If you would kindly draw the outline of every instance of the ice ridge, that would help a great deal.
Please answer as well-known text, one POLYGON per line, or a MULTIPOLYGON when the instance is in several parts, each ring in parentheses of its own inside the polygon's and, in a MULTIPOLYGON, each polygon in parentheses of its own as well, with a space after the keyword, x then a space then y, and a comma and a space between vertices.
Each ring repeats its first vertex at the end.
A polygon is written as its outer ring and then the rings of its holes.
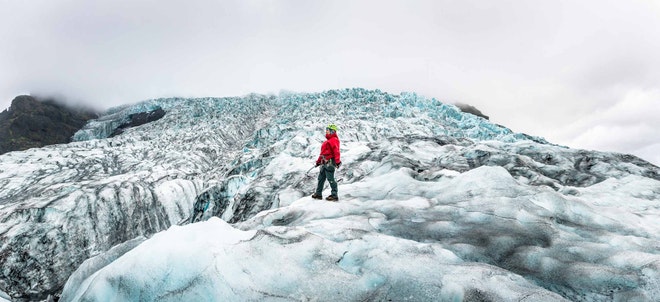
MULTIPOLYGON (((276 111, 274 123, 283 124, 302 118, 332 120, 339 121, 353 119, 374 121, 384 118, 395 119, 399 118, 419 120, 418 123, 426 123, 430 131, 429 135, 447 135, 458 138, 466 138, 476 140, 500 140, 506 142, 512 142, 522 140, 531 140, 541 143, 548 143, 542 138, 513 132, 508 128, 494 124, 485 119, 472 115, 462 113, 456 106, 443 103, 434 98, 428 98, 412 93, 404 92, 397 96, 377 90, 355 89, 331 90, 319 93, 282 93, 278 96, 269 96, 253 94, 240 98, 200 98, 196 99, 172 98, 152 99, 135 105, 113 108, 100 118, 91 122, 84 128, 74 135, 74 141, 107 138, 130 114, 151 111, 161 108, 166 111, 176 107, 189 108, 188 117, 194 119, 201 117, 199 110, 218 108, 237 101, 242 102, 241 106, 233 106, 228 110, 223 110, 222 114, 233 114, 232 110, 245 110, 248 103, 263 103, 276 111)), ((392 125, 382 124, 383 128, 392 125)), ((247 106, 247 110, 256 108, 247 106)))

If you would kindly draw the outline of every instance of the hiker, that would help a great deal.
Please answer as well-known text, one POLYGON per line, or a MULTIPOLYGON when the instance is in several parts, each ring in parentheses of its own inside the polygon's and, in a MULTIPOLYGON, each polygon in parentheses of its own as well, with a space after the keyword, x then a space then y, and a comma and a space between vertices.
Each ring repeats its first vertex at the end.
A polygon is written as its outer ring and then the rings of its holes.
POLYGON ((315 199, 322 199, 322 192, 326 178, 330 184, 331 190, 331 195, 326 198, 326 200, 333 201, 338 201, 338 193, 337 182, 335 181, 334 174, 335 170, 341 165, 340 154, 340 142, 336 133, 338 128, 335 124, 331 124, 326 127, 326 132, 325 136, 327 140, 321 145, 321 152, 316 162, 316 167, 321 166, 316 191, 311 197, 315 199))

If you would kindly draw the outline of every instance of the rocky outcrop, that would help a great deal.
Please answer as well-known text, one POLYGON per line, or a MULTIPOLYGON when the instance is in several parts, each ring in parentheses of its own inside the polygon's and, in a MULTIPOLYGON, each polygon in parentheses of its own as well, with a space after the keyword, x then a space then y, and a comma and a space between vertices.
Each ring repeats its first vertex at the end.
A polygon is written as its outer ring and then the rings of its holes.
POLYGON ((96 118, 97 114, 88 110, 71 108, 57 103, 51 100, 41 101, 31 96, 23 95, 14 99, 10 108, 0 113, 0 154, 45 146, 70 142, 74 133, 82 128, 88 120, 96 118))
POLYGON ((471 105, 459 103, 455 104, 462 112, 469 113, 483 118, 487 120, 489 120, 489 116, 488 116, 484 114, 478 109, 475 107, 471 105))
POLYGON ((109 137, 113 137, 121 134, 127 129, 135 127, 142 125, 161 119, 165 115, 165 111, 161 108, 156 109, 148 112, 142 112, 128 115, 128 121, 123 123, 114 130, 109 137))

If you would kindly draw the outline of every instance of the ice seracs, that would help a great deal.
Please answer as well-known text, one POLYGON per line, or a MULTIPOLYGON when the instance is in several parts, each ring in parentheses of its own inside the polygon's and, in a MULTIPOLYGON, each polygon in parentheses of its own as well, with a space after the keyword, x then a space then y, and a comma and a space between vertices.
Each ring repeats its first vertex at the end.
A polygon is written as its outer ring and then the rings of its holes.
POLYGON ((115 109, 90 124, 75 136, 79 142, 0 155, 0 289, 16 299, 43 299, 49 294, 58 294, 68 278, 63 301, 112 297, 140 300, 213 299, 244 297, 249 299, 296 300, 342 297, 349 299, 425 299, 562 300, 650 300, 658 294, 660 170, 653 165, 630 155, 569 149, 494 124, 439 101, 408 93, 397 95, 357 88, 304 94, 289 93, 276 96, 249 95, 241 98, 160 99, 115 109), (342 142, 342 166, 338 173, 341 202, 329 204, 308 198, 315 185, 315 173, 306 173, 313 164, 323 138, 323 126, 336 122, 342 142), (128 129, 116 137, 107 138, 129 115, 161 108, 167 113, 157 121, 128 129), (202 222, 184 226, 175 225, 189 217, 199 198, 211 202, 202 222), (131 250, 134 239, 151 237, 131 250), (173 239, 189 245, 170 248, 173 239), (134 280, 135 286, 117 280, 134 280))
POLYGON ((624 213, 595 205, 593 196, 585 193, 581 198, 567 197, 549 188, 541 188, 519 183, 501 167, 480 167, 464 173, 444 176, 432 182, 416 180, 413 171, 384 165, 377 168, 381 172, 345 186, 352 194, 337 204, 303 197, 284 207, 262 212, 246 221, 231 226, 216 218, 193 226, 175 227, 154 237, 89 279, 89 286, 79 289, 80 298, 96 300, 99 294, 114 293, 113 298, 167 301, 195 299, 225 300, 242 299, 267 300, 311 300, 329 298, 343 300, 451 301, 455 300, 540 301, 576 301, 631 300, 651 301, 658 292, 658 265, 656 225, 645 217, 628 217, 615 222, 613 215, 624 213), (152 261, 149 250, 163 250, 158 261, 152 261), (638 231, 629 227, 647 223, 653 227, 638 231), (183 248, 163 248, 171 242, 179 242, 183 248), (116 284, 118 278, 140 281, 116 284), (241 233, 241 240, 227 242, 241 233), (383 192, 374 197, 372 192, 383 192))

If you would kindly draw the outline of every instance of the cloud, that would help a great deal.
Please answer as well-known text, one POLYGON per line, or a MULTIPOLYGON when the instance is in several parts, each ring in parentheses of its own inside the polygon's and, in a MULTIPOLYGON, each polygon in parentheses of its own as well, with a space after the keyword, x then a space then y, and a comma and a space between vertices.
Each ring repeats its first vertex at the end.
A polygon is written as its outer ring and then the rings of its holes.
POLYGON ((660 130, 660 89, 654 90, 631 90, 625 96, 612 106, 584 116, 572 123, 560 128, 558 138, 562 143, 573 147, 635 154, 652 162, 656 165, 660 165, 660 130))
MULTIPOLYGON (((170 96, 230 96, 281 91, 313 91, 349 87, 376 88, 393 93, 412 91, 448 102, 461 102, 476 106, 495 121, 517 131, 546 137, 555 142, 590 141, 589 145, 606 150, 621 149, 624 139, 586 139, 586 132, 601 138, 603 132, 627 131, 614 119, 590 117, 609 110, 631 110, 616 106, 636 91, 654 94, 660 76, 660 6, 654 1, 626 1, 602 0, 535 2, 521 0, 489 1, 311 1, 194 0, 188 1, 5 1, 0 12, 0 107, 7 107, 14 96, 26 93, 61 96, 103 108, 150 98, 170 96), (598 123, 598 127, 577 123, 583 119, 598 123)), ((643 147, 641 140, 624 144, 643 147)))
POLYGON ((635 150, 634 154, 652 163, 657 166, 660 166, 660 143, 654 143, 649 145, 648 145, 636 150, 635 150))

